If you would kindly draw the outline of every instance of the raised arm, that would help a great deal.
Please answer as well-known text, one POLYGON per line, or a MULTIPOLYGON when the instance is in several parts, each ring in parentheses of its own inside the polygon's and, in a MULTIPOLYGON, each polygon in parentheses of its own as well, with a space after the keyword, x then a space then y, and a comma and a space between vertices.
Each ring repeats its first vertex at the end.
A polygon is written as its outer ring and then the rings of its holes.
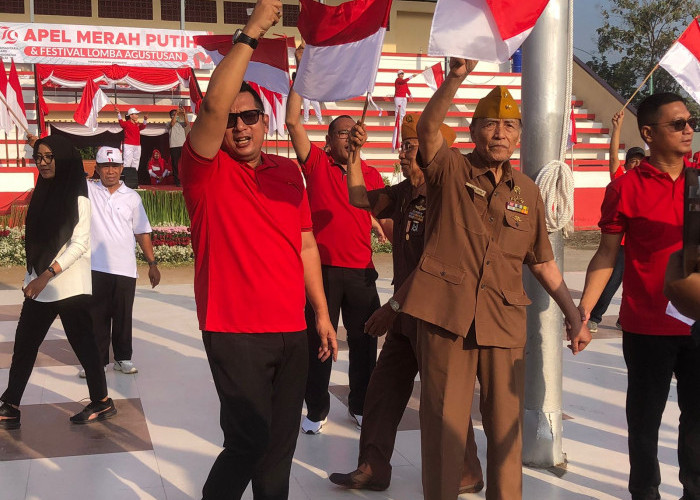
MULTIPOLYGON (((240 90, 244 75, 253 52, 252 48, 244 43, 236 43, 225 57, 217 66, 213 73, 197 119, 194 123, 190 135, 190 143, 193 150, 198 154, 206 158, 213 158, 220 148, 225 131, 230 110, 240 90)), ((281 16, 282 2, 278 0, 258 0, 251 16, 243 29, 244 34, 255 39, 261 38, 271 26, 276 25, 281 16)))
MULTIPOLYGON (((308 157, 311 148, 311 143, 301 121, 300 111, 302 104, 302 98, 292 87, 287 100, 286 115, 286 124, 289 135, 297 157, 303 164, 308 157)), ((298 68, 305 46, 303 42, 295 51, 295 56, 298 68)))
POLYGON ((621 110, 613 115, 612 120, 612 130, 609 149, 609 169, 611 178, 613 178, 620 165, 619 156, 619 146, 621 129, 624 118, 624 110, 621 110))
POLYGON ((458 89, 463 81, 476 65, 477 61, 454 58, 450 58, 450 70, 445 80, 428 102, 417 124, 417 132, 421 157, 426 163, 432 160, 442 145, 444 140, 440 132, 440 127, 444 120, 458 89))
POLYGON ((350 154, 348 155, 347 176, 349 199, 350 204, 357 208, 368 210, 371 208, 367 193, 364 177, 362 173, 360 151, 367 137, 366 129, 364 123, 358 121, 351 130, 349 145, 350 154))

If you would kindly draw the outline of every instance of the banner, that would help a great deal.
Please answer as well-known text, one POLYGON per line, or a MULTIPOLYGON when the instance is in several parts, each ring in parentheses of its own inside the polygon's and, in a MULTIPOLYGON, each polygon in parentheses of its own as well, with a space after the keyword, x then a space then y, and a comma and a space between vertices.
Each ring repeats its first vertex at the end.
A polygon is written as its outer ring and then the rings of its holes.
POLYGON ((126 27, 46 24, 38 23, 0 23, 0 59, 14 59, 16 63, 98 65, 119 64, 133 66, 176 68, 186 66, 198 69, 214 69, 214 64, 206 51, 194 42, 194 36, 208 34, 203 31, 187 31, 126 27))

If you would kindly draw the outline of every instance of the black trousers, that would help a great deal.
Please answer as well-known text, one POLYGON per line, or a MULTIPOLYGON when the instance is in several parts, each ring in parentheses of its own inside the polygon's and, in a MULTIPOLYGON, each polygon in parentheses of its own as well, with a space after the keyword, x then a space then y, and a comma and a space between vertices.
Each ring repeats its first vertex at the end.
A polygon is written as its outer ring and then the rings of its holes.
POLYGON ((656 500, 660 498, 658 490, 661 480, 657 453, 659 428, 669 392, 672 376, 675 375, 677 382, 677 392, 680 415, 678 443, 679 478, 684 490, 683 500, 700 500, 700 348, 691 336, 654 336, 623 332, 623 352, 628 371, 628 385, 626 406, 630 468, 629 489, 633 500, 656 500))
POLYGON ((181 156, 182 147, 169 147, 171 162, 175 184, 176 186, 180 186, 180 182, 178 174, 179 161, 181 156))
MULTIPOLYGON (((380 304, 376 288, 377 271, 373 269, 357 269, 329 266, 322 266, 323 283, 331 321, 336 331, 341 311, 344 325, 347 331, 347 339, 349 350, 349 368, 348 372, 350 391, 348 399, 348 405, 351 412, 357 415, 363 414, 365 396, 371 375, 376 363, 377 351, 377 340, 363 332, 365 323, 380 304)), ((307 417, 311 420, 317 422, 326 418, 330 408, 330 397, 328 389, 332 367, 332 360, 321 362, 317 358, 320 342, 315 325, 315 315, 308 301, 306 307, 306 316, 309 351, 309 374, 306 386, 305 400, 307 407, 307 417)))
POLYGON ((96 271, 92 271, 92 285, 93 291, 91 312, 95 337, 103 367, 109 363, 109 355, 110 337, 115 361, 132 360, 132 320, 136 283, 136 278, 96 271))
POLYGON ((252 334, 203 332, 203 340, 216 389, 221 403, 220 422, 224 435, 224 449, 215 461, 203 489, 203 500, 231 500, 240 499, 251 480, 255 500, 284 500, 288 498, 290 469, 299 431, 308 360, 306 334, 302 332, 280 333, 256 333, 252 334))
POLYGON ((54 302, 40 302, 26 298, 23 304, 17 327, 7 389, 0 398, 4 402, 15 405, 19 405, 35 363, 39 348, 56 316, 60 317, 67 338, 85 371, 91 401, 98 401, 107 397, 107 387, 104 373, 93 334, 89 311, 90 295, 79 295, 54 302))

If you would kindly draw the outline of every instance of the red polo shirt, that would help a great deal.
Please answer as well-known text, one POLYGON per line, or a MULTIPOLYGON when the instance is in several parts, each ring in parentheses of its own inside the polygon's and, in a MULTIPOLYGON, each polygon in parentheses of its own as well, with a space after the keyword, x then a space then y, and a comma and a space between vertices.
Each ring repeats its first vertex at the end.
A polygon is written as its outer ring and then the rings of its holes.
POLYGON ((296 164, 289 160, 275 155, 262 154, 262 163, 256 169, 238 162, 221 150, 210 160, 192 151, 188 137, 183 147, 180 173, 186 205, 191 221, 192 242, 195 259, 194 290, 200 329, 217 332, 256 333, 301 331, 306 328, 304 313, 305 299, 304 271, 300 253, 303 232, 312 230, 310 211, 302 177, 296 164))
POLYGON ((137 146, 141 144, 140 137, 140 131, 146 128, 146 123, 142 123, 138 124, 134 123, 130 120, 119 120, 119 124, 124 130, 124 144, 133 145, 137 146))
POLYGON ((599 223, 602 233, 609 234, 625 233, 625 262, 622 303, 620 311, 620 322, 624 331, 650 335, 690 335, 689 326, 665 314, 668 301, 663 293, 665 270, 670 254, 682 248, 683 218, 683 201, 685 181, 683 172, 674 182, 667 173, 662 173, 644 159, 640 165, 616 179, 608 185, 601 209, 602 215, 599 223))
MULTIPOLYGON (((371 228, 371 217, 369 212, 350 206, 346 174, 342 167, 334 163, 331 157, 313 143, 308 157, 302 165, 302 170, 306 179, 314 233, 323 265, 353 268, 373 268, 370 234, 371 228)), ((367 190, 383 188, 384 184, 379 172, 362 161, 362 172, 367 190)))
POLYGON ((395 83, 395 97, 406 97, 407 95, 411 95, 410 88, 409 90, 408 83, 409 79, 396 78, 395 83))

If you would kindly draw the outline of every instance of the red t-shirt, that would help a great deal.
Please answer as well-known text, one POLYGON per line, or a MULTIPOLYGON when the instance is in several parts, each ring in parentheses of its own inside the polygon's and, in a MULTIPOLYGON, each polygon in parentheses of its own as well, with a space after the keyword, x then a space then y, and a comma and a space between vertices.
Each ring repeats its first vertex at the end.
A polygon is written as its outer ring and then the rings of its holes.
MULTIPOLYGON (((314 233, 323 265, 353 268, 373 268, 370 234, 371 228, 371 217, 368 211, 359 209, 350 205, 345 171, 339 165, 335 164, 330 156, 318 147, 312 144, 308 158, 302 165, 302 171, 306 179, 314 233)), ((362 171, 367 191, 385 187, 379 171, 362 161, 362 171)))
POLYGON ((124 144, 138 146, 141 144, 140 139, 140 131, 146 128, 146 123, 142 123, 138 124, 134 123, 130 120, 119 120, 119 124, 124 130, 124 144))
POLYGON ((626 172, 625 168, 621 165, 617 167, 617 170, 609 177, 611 177, 611 181, 616 179, 624 175, 626 172))
POLYGON ((304 269, 301 258, 302 232, 312 230, 310 211, 302 177, 295 163, 279 156, 262 154, 262 164, 254 169, 236 161, 221 149, 213 159, 203 158, 192 150, 188 137, 182 151, 180 173, 186 205, 191 221, 192 242, 195 259, 194 290, 200 329, 215 332, 260 333, 301 331, 306 328, 304 313, 305 301, 304 269))
POLYGON ((397 78, 395 81, 395 97, 406 97, 407 95, 411 95, 410 88, 409 90, 408 83, 409 79, 405 79, 397 78))
POLYGON ((663 293, 665 271, 670 254, 682 248, 683 220, 683 201, 685 178, 683 172, 674 182, 667 173, 660 172, 645 159, 642 163, 608 185, 601 209, 602 215, 599 223, 602 233, 609 234, 625 233, 625 262, 622 303, 620 311, 620 322, 624 331, 650 335, 690 335, 690 327, 666 314, 668 300, 663 293))

